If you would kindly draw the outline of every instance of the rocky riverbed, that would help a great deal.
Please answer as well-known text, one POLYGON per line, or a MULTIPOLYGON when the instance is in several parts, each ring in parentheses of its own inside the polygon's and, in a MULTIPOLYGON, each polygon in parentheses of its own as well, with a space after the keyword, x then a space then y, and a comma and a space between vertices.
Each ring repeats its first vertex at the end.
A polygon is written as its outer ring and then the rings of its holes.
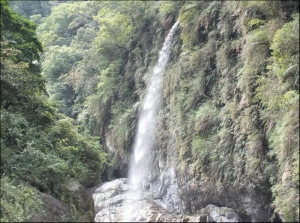
POLYGON ((95 222, 240 222, 240 218, 233 209, 225 207, 218 207, 211 204, 197 211, 195 215, 187 215, 179 213, 172 213, 160 205, 157 199, 154 201, 151 193, 143 191, 132 190, 128 184, 126 178, 121 178, 109 182, 103 183, 97 188, 94 190, 93 195, 95 211, 95 222))

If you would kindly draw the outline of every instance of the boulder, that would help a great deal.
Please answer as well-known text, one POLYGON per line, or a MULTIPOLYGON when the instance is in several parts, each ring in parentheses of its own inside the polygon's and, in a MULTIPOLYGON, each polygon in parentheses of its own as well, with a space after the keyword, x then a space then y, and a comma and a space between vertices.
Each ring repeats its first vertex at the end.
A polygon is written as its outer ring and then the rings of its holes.
POLYGON ((73 213, 76 215, 74 219, 83 222, 93 222, 94 216, 95 215, 94 210, 94 204, 93 199, 90 193, 80 184, 76 181, 74 180, 70 180, 64 188, 64 192, 63 193, 65 197, 65 199, 68 200, 68 204, 69 203, 76 207, 76 213, 73 213))
POLYGON ((41 195, 40 196, 42 201, 42 204, 39 210, 35 213, 32 216, 29 220, 29 222, 62 222, 70 221, 72 215, 70 206, 51 196, 47 194, 39 192, 36 192, 41 195))
POLYGON ((224 207, 219 207, 215 205, 209 204, 204 208, 199 211, 198 212, 203 215, 207 215, 207 222, 241 222, 242 220, 239 216, 232 208, 224 207))
POLYGON ((188 215, 173 213, 153 200, 153 196, 150 192, 137 190, 133 190, 126 182, 125 177, 101 184, 96 190, 94 190, 93 196, 96 215, 94 221, 97 222, 168 222, 235 222, 242 220, 233 209, 225 207, 218 207, 214 205, 209 205, 205 208, 200 210, 194 215, 188 215))
POLYGON ((75 180, 72 180, 67 183, 63 189, 60 194, 64 197, 64 202, 48 194, 37 191, 41 198, 42 204, 39 210, 35 213, 32 216, 29 220, 29 222, 63 222, 70 221, 89 222, 93 222, 95 214, 94 211, 94 204, 92 196, 88 193, 84 187, 75 180))

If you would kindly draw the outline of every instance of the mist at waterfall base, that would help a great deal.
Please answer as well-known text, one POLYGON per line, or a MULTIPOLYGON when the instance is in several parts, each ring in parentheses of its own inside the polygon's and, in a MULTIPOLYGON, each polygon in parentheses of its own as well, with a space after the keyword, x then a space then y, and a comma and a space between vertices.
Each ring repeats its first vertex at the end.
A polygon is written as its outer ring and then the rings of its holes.
POLYGON ((137 190, 142 190, 146 188, 151 178, 151 167, 153 160, 153 154, 156 143, 156 127, 158 114, 162 103, 162 97, 163 77, 168 60, 170 55, 172 40, 174 34, 178 25, 177 21, 172 27, 167 37, 159 54, 159 58, 155 66, 150 80, 147 89, 141 113, 140 112, 138 123, 138 128, 134 144, 133 151, 129 168, 128 180, 130 185, 132 189, 137 190))

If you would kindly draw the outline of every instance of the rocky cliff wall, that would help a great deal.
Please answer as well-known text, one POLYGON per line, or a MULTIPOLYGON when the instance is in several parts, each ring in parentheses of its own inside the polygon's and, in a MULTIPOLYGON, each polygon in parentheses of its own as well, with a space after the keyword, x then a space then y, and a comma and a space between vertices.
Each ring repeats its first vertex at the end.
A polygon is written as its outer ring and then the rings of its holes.
MULTIPOLYGON (((288 188, 280 181, 284 171, 280 163, 287 163, 297 149, 298 138, 293 138, 290 147, 290 155, 280 160, 280 149, 272 138, 277 130, 275 126, 281 126, 285 122, 271 115, 272 110, 263 94, 273 94, 280 99, 286 92, 296 90, 295 86, 286 87, 284 83, 276 85, 278 80, 272 69, 276 67, 275 46, 280 30, 285 29, 287 23, 294 24, 293 13, 299 9, 296 3, 257 3, 207 2, 202 4, 198 3, 186 3, 179 13, 180 28, 175 37, 171 58, 164 78, 163 107, 160 112, 157 133, 158 141, 155 152, 155 161, 152 167, 151 182, 147 187, 154 195, 156 201, 171 211, 179 213, 195 213, 210 204, 233 208, 244 221, 266 221, 272 218, 276 220, 278 215, 274 213, 274 199, 279 198, 281 191, 288 188), (276 91, 267 90, 267 86, 276 88, 276 91), (264 84, 267 79, 271 85, 264 84)), ((144 85, 139 84, 145 80, 156 58, 153 53, 148 62, 143 64, 143 69, 136 69, 136 86, 142 100, 144 85)), ((111 147, 118 159, 117 169, 122 176, 127 176, 123 167, 127 165, 131 144, 127 145, 126 152, 111 147)), ((275 202, 276 211, 284 219, 297 219, 297 209, 284 210, 284 205, 275 202)), ((170 28, 177 15, 161 25, 161 35, 170 28)), ((155 35, 149 35, 154 43, 141 50, 148 53, 150 48, 157 49, 161 41, 154 42, 155 35)), ((291 135, 296 135, 298 130, 297 122, 287 124, 294 131, 291 135)), ((297 182, 289 192, 297 199, 297 182)), ((297 82, 297 72, 294 72, 291 78, 297 82)), ((284 203, 295 202, 285 196, 284 203)), ((108 133, 107 143, 113 145, 108 133)), ((294 44, 299 45, 299 39, 294 39, 294 44)), ((137 118, 138 110, 135 110, 133 117, 137 118)), ((289 107, 291 112, 300 108, 289 107)), ((133 127, 130 136, 135 136, 133 127)), ((275 109, 276 114, 284 114, 275 109)))

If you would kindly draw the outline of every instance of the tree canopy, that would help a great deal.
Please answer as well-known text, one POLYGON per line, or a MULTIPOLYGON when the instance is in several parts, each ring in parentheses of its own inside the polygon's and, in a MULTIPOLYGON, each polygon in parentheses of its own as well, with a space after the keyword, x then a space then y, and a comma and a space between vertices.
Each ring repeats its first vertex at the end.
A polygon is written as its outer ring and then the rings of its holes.
MULTIPOLYGON (((36 25, 27 19, 20 16, 9 7, 8 1, 1 1, 1 105, 0 109, 1 115, 1 185, 4 185, 1 189, 1 221, 28 221, 32 215, 41 206, 41 201, 36 191, 47 193, 59 199, 64 197, 64 188, 69 180, 74 179, 86 187, 95 185, 101 181, 101 175, 107 162, 98 137, 92 137, 84 131, 70 119, 58 112, 55 103, 50 101, 45 88, 46 79, 41 75, 39 61, 40 55, 43 51, 42 45, 38 39, 36 32, 36 25)), ((75 207, 73 215, 83 214, 75 207)), ((64 200, 68 203, 72 201, 64 200)))

